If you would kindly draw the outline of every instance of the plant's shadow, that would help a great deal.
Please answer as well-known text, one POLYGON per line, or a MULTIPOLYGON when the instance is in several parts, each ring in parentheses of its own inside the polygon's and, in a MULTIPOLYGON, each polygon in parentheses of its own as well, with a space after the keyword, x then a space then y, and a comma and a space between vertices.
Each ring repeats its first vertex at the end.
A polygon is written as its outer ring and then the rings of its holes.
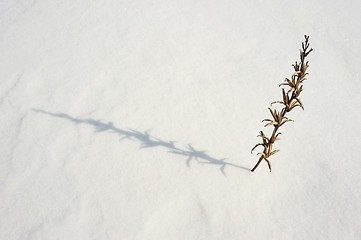
POLYGON ((197 162, 200 164, 210 164, 219 166, 221 171, 224 176, 226 176, 225 171, 226 166, 234 167, 249 171, 250 169, 232 163, 226 162, 226 158, 221 159, 217 159, 210 156, 204 151, 199 151, 194 148, 190 143, 186 149, 183 149, 175 146, 175 141, 164 141, 149 134, 148 131, 142 132, 131 129, 126 130, 115 127, 112 122, 105 123, 101 121, 89 118, 87 119, 75 118, 67 114, 63 113, 53 113, 42 110, 36 109, 32 111, 44 114, 54 117, 66 119, 76 124, 87 124, 92 126, 95 128, 95 132, 107 132, 114 133, 120 136, 122 140, 126 139, 133 140, 137 140, 140 144, 140 148, 161 147, 168 150, 170 153, 186 157, 186 163, 189 168, 192 160, 197 162))

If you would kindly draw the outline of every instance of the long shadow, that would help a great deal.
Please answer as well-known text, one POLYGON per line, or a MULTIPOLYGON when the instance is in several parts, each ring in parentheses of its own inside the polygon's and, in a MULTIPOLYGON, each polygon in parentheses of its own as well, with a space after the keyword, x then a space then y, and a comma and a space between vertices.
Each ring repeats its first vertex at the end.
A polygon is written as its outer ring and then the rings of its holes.
POLYGON ((234 167, 249 171, 250 169, 232 163, 226 162, 226 158, 221 159, 217 159, 210 156, 204 151, 199 151, 194 148, 190 143, 186 149, 183 149, 175 146, 175 141, 164 141, 149 134, 148 131, 141 132, 131 129, 126 130, 115 127, 112 122, 105 123, 101 121, 92 119, 91 118, 85 119, 75 118, 67 114, 61 113, 53 113, 42 110, 37 109, 33 109, 34 112, 45 114, 54 117, 66 119, 76 124, 86 124, 91 125, 95 128, 95 132, 107 132, 114 133, 120 136, 122 140, 126 139, 133 140, 137 140, 140 144, 140 148, 161 147, 168 150, 170 153, 186 157, 186 163, 189 168, 191 160, 202 164, 210 164, 219 166, 221 171, 224 176, 226 176, 225 171, 226 166, 234 167))

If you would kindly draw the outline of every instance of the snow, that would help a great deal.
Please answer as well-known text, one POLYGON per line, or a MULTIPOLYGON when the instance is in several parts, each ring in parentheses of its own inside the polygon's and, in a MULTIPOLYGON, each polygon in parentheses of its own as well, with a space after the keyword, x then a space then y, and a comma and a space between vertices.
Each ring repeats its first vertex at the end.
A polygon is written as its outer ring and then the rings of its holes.
POLYGON ((361 91, 359 68, 361 55, 360 1, 302 1, 215 1, 211 0, 189 1, 132 0, 70 1, 17 0, 0 2, 0 239, 236 239, 361 239, 361 161, 360 121, 361 91), (259 159, 249 151, 260 140, 256 136, 260 130, 270 133, 271 129, 264 129, 261 120, 269 116, 268 108, 270 103, 281 98, 279 84, 293 73, 291 64, 298 60, 303 34, 309 35, 313 51, 309 57, 309 76, 301 96, 305 109, 293 110, 288 116, 295 120, 281 128, 281 140, 274 146, 281 151, 270 158, 272 165, 271 174, 264 161, 253 174, 250 170, 259 159))

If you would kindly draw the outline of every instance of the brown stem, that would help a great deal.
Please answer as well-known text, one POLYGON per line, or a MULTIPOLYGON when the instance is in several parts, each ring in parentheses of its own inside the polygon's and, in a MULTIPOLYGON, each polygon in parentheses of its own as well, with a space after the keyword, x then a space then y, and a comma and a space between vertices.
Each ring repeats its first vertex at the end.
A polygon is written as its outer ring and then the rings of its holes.
MULTIPOLYGON (((256 164, 251 171, 253 172, 258 167, 262 160, 264 160, 267 162, 270 172, 271 170, 271 165, 268 159, 271 153, 272 147, 276 139, 276 134, 279 128, 283 118, 285 117, 286 113, 292 110, 289 106, 293 100, 297 98, 300 93, 298 87, 303 78, 306 74, 307 65, 307 61, 305 67, 305 59, 312 50, 312 48, 307 52, 309 45, 308 41, 309 37, 305 35, 305 42, 302 43, 302 49, 300 52, 300 61, 301 59, 300 65, 295 65, 294 67, 297 72, 297 80, 292 75, 292 81, 296 80, 296 85, 290 87, 294 88, 290 97, 287 91, 287 102, 284 98, 284 107, 281 111, 281 120, 278 116, 278 124, 273 126, 274 128, 270 139, 268 140, 263 139, 264 150, 262 155, 256 164), (298 72, 301 71, 301 73, 298 72)), ((285 99, 285 93, 283 90, 284 97, 285 99)), ((300 102, 300 106, 303 107, 300 102)), ((280 101, 275 101, 278 102, 280 101)), ((276 121, 276 117, 275 118, 276 121)))
POLYGON ((263 156, 261 156, 259 160, 256 165, 255 165, 251 171, 254 172, 255 170, 261 162, 263 160, 263 156))

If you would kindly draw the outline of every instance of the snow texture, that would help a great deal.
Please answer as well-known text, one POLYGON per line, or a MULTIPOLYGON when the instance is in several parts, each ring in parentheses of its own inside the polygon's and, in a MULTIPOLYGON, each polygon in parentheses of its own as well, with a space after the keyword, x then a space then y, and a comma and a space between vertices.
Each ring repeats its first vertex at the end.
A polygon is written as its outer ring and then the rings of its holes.
POLYGON ((361 143, 360 139, 361 105, 360 63, 361 55, 361 1, 290 1, 230 0, 225 1, 203 0, 196 1, 126 0, 75 1, 69 0, 3 0, 0 6, 0 239, 114 239, 135 240, 220 239, 272 239, 276 240, 361 239, 361 143), (301 96, 305 109, 295 109, 288 116, 296 121, 281 127, 281 140, 274 146, 281 151, 270 158, 273 169, 271 174, 264 161, 254 173, 249 172, 259 158, 249 150, 260 140, 256 136, 261 129, 270 134, 271 128, 264 130, 261 120, 270 116, 268 109, 270 102, 282 99, 279 84, 293 73, 291 64, 299 59, 299 51, 304 34, 309 35, 313 51, 309 57, 309 76, 301 96))

